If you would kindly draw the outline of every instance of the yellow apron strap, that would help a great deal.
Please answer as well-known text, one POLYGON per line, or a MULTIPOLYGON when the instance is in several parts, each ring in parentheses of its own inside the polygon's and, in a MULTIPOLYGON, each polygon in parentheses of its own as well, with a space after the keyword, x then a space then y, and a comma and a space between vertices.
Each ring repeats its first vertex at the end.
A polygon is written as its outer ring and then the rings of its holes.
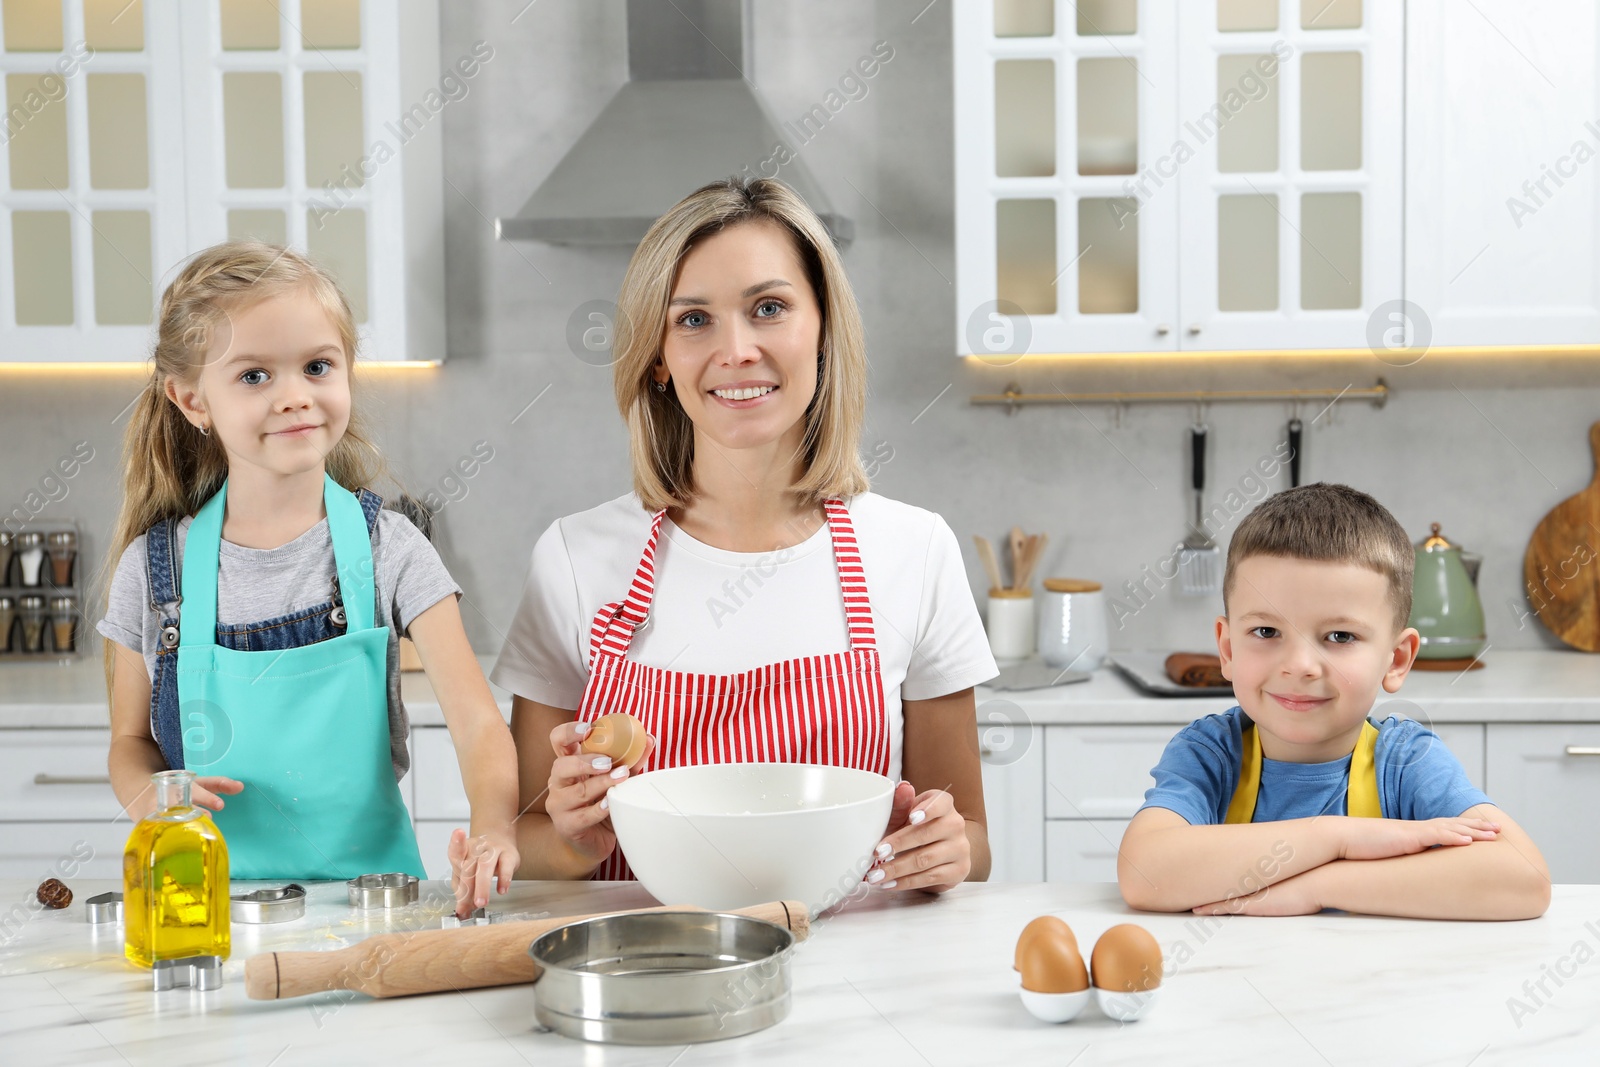
POLYGON ((1352 756, 1347 797, 1347 814, 1352 817, 1381 818, 1382 814, 1375 764, 1375 751, 1378 738, 1378 729, 1369 721, 1365 721, 1352 756))
POLYGON ((1262 752, 1258 734, 1253 723, 1245 726, 1242 732, 1243 753, 1238 784, 1229 805, 1225 820, 1227 824, 1247 824, 1252 822, 1258 796, 1262 762, 1262 752))
MULTIPOLYGON (((1382 813, 1375 766, 1375 754, 1378 732, 1370 721, 1365 721, 1352 755, 1347 796, 1347 814, 1352 817, 1382 818, 1382 813)), ((1242 735, 1243 751, 1239 780, 1224 820, 1225 824, 1245 824, 1253 822, 1259 791, 1262 762, 1262 751, 1258 734, 1253 723, 1244 728, 1242 735)))

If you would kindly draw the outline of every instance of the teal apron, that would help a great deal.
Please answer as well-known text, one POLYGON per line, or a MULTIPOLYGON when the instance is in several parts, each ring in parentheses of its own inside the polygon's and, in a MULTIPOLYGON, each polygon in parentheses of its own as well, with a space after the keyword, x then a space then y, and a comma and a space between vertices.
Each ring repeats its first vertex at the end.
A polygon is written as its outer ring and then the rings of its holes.
POLYGON ((227 841, 232 879, 342 880, 369 873, 405 872, 425 878, 413 828, 396 781, 391 756, 387 682, 388 627, 376 627, 371 541, 357 498, 325 475, 325 503, 347 628, 344 635, 290 649, 241 651, 216 645, 217 578, 227 482, 198 512, 188 531, 182 566, 183 609, 176 670, 183 723, 202 726, 184 731, 184 763, 198 775, 231 777, 245 784, 213 817, 227 841))

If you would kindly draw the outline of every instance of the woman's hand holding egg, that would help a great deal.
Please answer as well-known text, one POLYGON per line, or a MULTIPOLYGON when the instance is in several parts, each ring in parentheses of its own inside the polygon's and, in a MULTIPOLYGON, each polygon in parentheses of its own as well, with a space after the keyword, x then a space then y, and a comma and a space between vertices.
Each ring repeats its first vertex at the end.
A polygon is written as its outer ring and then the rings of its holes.
POLYGON ((963 882, 971 870, 971 846, 965 830, 966 821, 956 809, 951 795, 943 790, 930 790, 917 795, 912 784, 902 781, 897 786, 890 818, 884 839, 877 848, 878 866, 868 873, 866 881, 888 889, 922 889, 932 892, 943 892, 963 882))
POLYGON ((571 722, 561 724, 550 733, 554 756, 544 805, 557 832, 578 855, 598 866, 616 847, 616 835, 610 827, 606 796, 610 789, 628 777, 631 768, 646 761, 655 743, 632 716, 604 716, 594 724, 571 722), (619 739, 623 740, 619 753, 621 760, 609 754, 584 750, 592 732, 601 746, 611 749, 619 739), (625 719, 639 727, 636 732, 614 720, 625 719), (637 752, 633 760, 625 758, 637 752))

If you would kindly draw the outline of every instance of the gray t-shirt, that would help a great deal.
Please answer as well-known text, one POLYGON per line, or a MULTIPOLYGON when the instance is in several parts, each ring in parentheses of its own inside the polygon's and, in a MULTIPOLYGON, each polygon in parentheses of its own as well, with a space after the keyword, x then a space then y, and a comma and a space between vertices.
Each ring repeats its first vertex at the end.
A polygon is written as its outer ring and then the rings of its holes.
MULTIPOLYGON (((379 512, 372 540, 376 593, 375 625, 388 627, 388 700, 392 760, 398 781, 409 768, 407 716, 401 700, 398 639, 416 617, 447 596, 461 593, 432 545, 407 517, 387 508, 379 512)), ((220 542, 217 617, 220 626, 267 620, 311 608, 333 598, 334 556, 326 518, 295 539, 274 549, 256 549, 220 542)), ((110 587, 106 615, 97 625, 98 632, 108 639, 141 651, 153 682, 162 617, 150 606, 146 564, 146 537, 141 535, 130 544, 120 559, 110 587)), ((176 550, 181 574, 181 562, 191 518, 183 518, 178 525, 176 550)))

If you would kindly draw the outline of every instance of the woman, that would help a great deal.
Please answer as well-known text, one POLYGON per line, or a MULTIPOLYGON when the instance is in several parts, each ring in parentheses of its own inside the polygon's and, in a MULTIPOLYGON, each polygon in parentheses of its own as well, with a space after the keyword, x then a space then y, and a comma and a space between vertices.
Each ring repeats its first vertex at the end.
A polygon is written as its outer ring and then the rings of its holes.
POLYGON ((606 793, 631 771, 578 752, 589 721, 606 712, 628 712, 644 721, 654 745, 632 771, 717 761, 809 762, 863 768, 901 780, 870 882, 884 888, 942 891, 989 871, 972 686, 996 675, 952 531, 937 515, 871 494, 857 453, 866 394, 866 361, 859 313, 834 246, 814 213, 781 182, 731 179, 695 191, 654 223, 633 256, 619 296, 613 385, 631 437, 635 492, 553 524, 536 544, 523 597, 492 679, 515 694, 512 729, 520 756, 519 878, 631 878, 608 819, 606 793))

